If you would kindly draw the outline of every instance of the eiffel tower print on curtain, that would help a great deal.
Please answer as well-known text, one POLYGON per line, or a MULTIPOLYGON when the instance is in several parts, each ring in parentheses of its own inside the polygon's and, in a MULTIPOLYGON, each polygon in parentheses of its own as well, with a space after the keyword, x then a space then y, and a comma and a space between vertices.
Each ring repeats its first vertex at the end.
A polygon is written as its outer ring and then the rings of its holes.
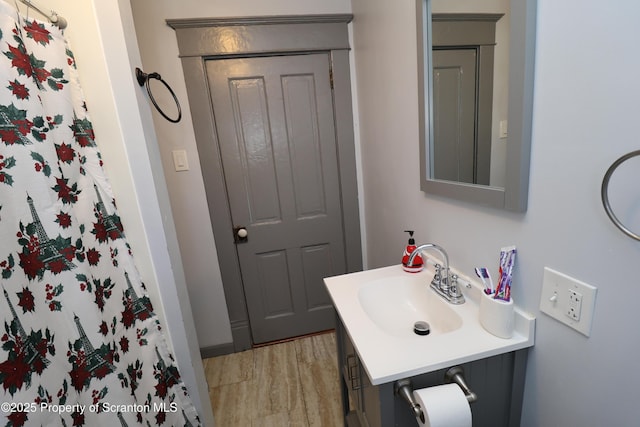
POLYGON ((75 268, 76 266, 72 261, 76 255, 76 249, 71 243, 71 238, 64 238, 59 235, 54 239, 49 237, 44 227, 37 211, 34 205, 34 201, 27 193, 27 201, 33 222, 25 226, 20 222, 20 235, 18 241, 22 246, 23 250, 19 255, 20 261, 20 265, 31 281, 36 277, 41 279, 45 270, 49 270, 55 274, 75 268))
POLYGON ((127 272, 125 272, 125 277, 127 284, 127 290, 125 291, 125 295, 130 302, 133 315, 135 319, 144 320, 150 317, 153 313, 153 308, 150 300, 145 294, 143 297, 139 297, 135 291, 130 280, 127 272))
POLYGON ((32 365, 39 361, 45 367, 49 365, 50 361, 40 353, 37 347, 38 343, 34 341, 31 337, 27 335, 9 297, 7 291, 3 288, 4 295, 10 309, 13 319, 11 329, 15 329, 21 339, 23 346, 22 352, 26 355, 25 361, 28 365, 32 365))
POLYGON ((31 145, 32 141, 28 138, 20 131, 19 124, 21 119, 24 120, 24 110, 19 110, 12 105, 10 106, 0 106, 0 131, 4 135, 3 139, 10 135, 11 140, 15 143, 26 145, 31 145), (14 118, 9 117, 8 111, 14 118))
POLYGON ((117 416, 120 422, 121 426, 122 427, 128 427, 128 423, 124 420, 122 413, 123 412, 119 412, 118 411, 117 416))
POLYGON ((72 128, 75 140, 83 147, 92 146, 90 147, 95 147, 96 145, 94 137, 94 133, 92 124, 89 120, 85 119, 81 119, 75 116, 74 117, 72 128))
POLYGON ((48 329, 35 331, 31 330, 28 335, 25 330, 20 319, 17 314, 7 291, 3 288, 3 292, 11 313, 12 319, 8 324, 5 320, 5 333, 2 338, 2 348, 9 353, 7 359, 0 363, 0 381, 3 385, 4 390, 12 395, 24 387, 29 388, 33 372, 40 375, 51 364, 46 355, 53 352, 53 336, 48 329))
POLYGON ((120 218, 117 214, 109 214, 109 213, 103 200, 99 190, 94 183, 94 190, 97 196, 98 201, 94 205, 94 214, 98 221, 94 225, 94 229, 92 232, 100 243, 105 242, 108 240, 115 240, 120 238, 124 238, 123 227, 120 218))
POLYGON ((167 365, 156 347, 155 350, 158 361, 154 366, 154 376, 158 382, 155 387, 156 391, 156 395, 162 398, 165 398, 169 389, 180 382, 180 376, 178 370, 173 364, 167 365))
POLYGON ((103 378, 107 375, 115 371, 115 367, 112 363, 115 356, 115 350, 104 343, 99 349, 94 348, 91 342, 87 336, 78 316, 74 314, 74 321, 79 334, 79 338, 75 342, 72 347, 69 342, 70 350, 69 360, 72 364, 73 368, 70 373, 72 380, 72 385, 78 390, 88 387, 92 378, 103 378))

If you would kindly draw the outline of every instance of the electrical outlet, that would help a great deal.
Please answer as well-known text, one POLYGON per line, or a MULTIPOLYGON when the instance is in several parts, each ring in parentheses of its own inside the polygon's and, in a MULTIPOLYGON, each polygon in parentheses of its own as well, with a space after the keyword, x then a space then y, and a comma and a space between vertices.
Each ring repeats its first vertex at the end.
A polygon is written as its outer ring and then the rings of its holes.
POLYGON ((582 306, 582 294, 581 294, 573 289, 568 289, 568 309, 566 313, 568 317, 576 321, 580 321, 580 314, 582 306))
POLYGON ((590 334, 594 311, 597 288, 549 268, 545 266, 540 305, 540 310, 544 313, 583 334, 588 337, 590 334))

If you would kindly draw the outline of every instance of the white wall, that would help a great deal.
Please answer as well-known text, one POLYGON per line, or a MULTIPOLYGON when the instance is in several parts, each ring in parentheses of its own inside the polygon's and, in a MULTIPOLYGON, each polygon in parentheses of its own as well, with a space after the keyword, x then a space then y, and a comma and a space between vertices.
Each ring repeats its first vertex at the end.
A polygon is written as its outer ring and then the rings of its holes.
MULTIPOLYGON (((425 195, 419 189, 417 86, 414 1, 352 0, 362 160, 369 267, 398 263, 406 239, 402 230, 414 228, 418 242, 437 242, 446 248, 454 265, 471 275, 475 266, 496 266, 500 246, 514 244, 519 248, 513 295, 517 303, 537 316, 536 344, 529 358, 522 425, 526 427, 638 426, 636 411, 637 358, 640 351, 640 330, 635 319, 640 271, 640 244, 622 235, 608 220, 600 203, 600 183, 608 166, 621 155, 639 148, 637 99, 640 95, 640 56, 636 54, 639 31, 640 3, 626 0, 604 6, 593 0, 539 0, 533 141, 529 211, 525 214, 513 214, 425 195), (549 266, 598 287, 596 309, 591 337, 586 338, 538 311, 544 265, 549 266)), ((626 183, 618 180, 614 192, 638 204, 638 174, 626 183)), ((630 221, 631 204, 619 214, 630 221)))
MULTIPOLYGON (((96 139, 104 160, 106 173, 110 180, 127 237, 135 257, 136 265, 149 292, 155 311, 159 316, 170 343, 182 376, 202 420, 208 425, 213 424, 210 404, 186 289, 168 197, 157 150, 149 109, 140 89, 135 82, 132 68, 140 61, 132 25, 128 0, 121 0, 117 2, 87 1, 70 3, 64 0, 51 0, 38 3, 43 10, 53 9, 68 20, 69 25, 64 33, 75 55, 80 80, 96 135, 96 139)), ((20 6, 21 11, 26 12, 26 7, 20 6)))
MULTIPOLYGON (((342 13, 350 12, 349 0, 305 1, 275 0, 220 0, 214 1, 192 0, 133 0, 131 4, 133 11, 136 31, 145 72, 158 72, 171 86, 181 102, 183 117, 179 124, 169 123, 154 111, 153 116, 174 216, 200 347, 205 348, 232 342, 231 332, 213 234, 210 220, 188 102, 185 83, 174 30, 166 25, 165 19, 183 18, 342 13), (171 151, 182 148, 187 151, 190 171, 174 172, 171 151)), ((158 90, 153 93, 160 104, 168 106, 168 111, 172 112, 172 98, 165 92, 158 90)))

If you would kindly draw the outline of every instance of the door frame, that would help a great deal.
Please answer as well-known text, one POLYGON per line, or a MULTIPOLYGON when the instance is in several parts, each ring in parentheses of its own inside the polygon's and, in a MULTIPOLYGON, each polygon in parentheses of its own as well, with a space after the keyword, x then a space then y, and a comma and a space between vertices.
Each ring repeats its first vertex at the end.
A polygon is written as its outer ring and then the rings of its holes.
MULTIPOLYGON (((235 247, 232 222, 225 185, 214 114, 207 81, 205 62, 214 59, 311 53, 328 53, 332 71, 334 113, 340 182, 342 217, 347 272, 362 271, 362 254, 359 213, 349 58, 348 24, 354 17, 350 14, 270 16, 264 17, 169 19, 166 23, 175 30, 184 74, 199 158, 202 170, 209 213, 211 219, 233 338, 233 351, 241 351, 252 347, 252 339, 240 268, 235 247)), ((204 349, 203 357, 214 356, 204 349)))

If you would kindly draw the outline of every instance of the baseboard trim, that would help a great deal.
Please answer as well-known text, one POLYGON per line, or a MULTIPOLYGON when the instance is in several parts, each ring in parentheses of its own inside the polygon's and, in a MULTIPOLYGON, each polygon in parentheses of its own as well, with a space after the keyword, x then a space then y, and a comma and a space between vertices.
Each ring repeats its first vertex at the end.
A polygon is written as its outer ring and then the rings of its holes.
POLYGON ((223 344, 205 347, 200 349, 200 354, 202 359, 220 356, 232 353, 234 352, 234 343, 226 343, 223 344))
POLYGON ((200 348, 200 353, 202 358, 209 358, 244 351, 252 348, 252 341, 248 321, 244 320, 239 320, 237 321, 231 321, 231 330, 233 342, 200 348))

